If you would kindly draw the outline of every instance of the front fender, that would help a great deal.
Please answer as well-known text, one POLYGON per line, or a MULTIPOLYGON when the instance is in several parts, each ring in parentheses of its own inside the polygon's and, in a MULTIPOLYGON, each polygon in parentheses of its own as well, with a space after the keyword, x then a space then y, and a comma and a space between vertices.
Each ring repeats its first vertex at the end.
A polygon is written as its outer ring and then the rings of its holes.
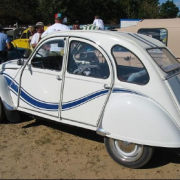
POLYGON ((3 103, 5 112, 7 119, 11 122, 19 122, 20 120, 19 114, 17 113, 16 108, 13 103, 7 83, 3 75, 0 75, 0 97, 3 103))
POLYGON ((2 101, 6 108, 11 110, 15 110, 15 108, 10 94, 10 90, 9 89, 6 81, 4 76, 2 75, 0 75, 0 96, 2 101))
POLYGON ((124 94, 119 95, 115 94, 110 98, 106 108, 104 114, 101 124, 97 132, 102 132, 106 133, 106 136, 112 138, 126 141, 134 143, 153 146, 166 147, 180 147, 180 130, 178 126, 177 126, 175 122, 165 109, 164 109, 157 103, 150 98, 135 94, 124 94))

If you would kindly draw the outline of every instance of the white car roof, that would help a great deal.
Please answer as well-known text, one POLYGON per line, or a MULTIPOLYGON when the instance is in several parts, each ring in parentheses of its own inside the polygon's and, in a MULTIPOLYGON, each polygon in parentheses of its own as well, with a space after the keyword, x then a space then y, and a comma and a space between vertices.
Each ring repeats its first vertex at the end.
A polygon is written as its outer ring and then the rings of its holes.
POLYGON ((103 46, 108 43, 113 42, 118 44, 118 40, 122 41, 121 42, 121 44, 126 43, 135 44, 133 45, 139 46, 144 49, 151 48, 161 47, 165 47, 165 45, 159 41, 153 38, 149 37, 145 35, 135 33, 121 32, 115 31, 91 30, 71 30, 69 31, 61 31, 55 32, 46 36, 43 38, 44 40, 49 38, 52 37, 62 36, 71 37, 78 37, 90 40, 91 41, 93 41, 102 46, 103 44, 103 46))

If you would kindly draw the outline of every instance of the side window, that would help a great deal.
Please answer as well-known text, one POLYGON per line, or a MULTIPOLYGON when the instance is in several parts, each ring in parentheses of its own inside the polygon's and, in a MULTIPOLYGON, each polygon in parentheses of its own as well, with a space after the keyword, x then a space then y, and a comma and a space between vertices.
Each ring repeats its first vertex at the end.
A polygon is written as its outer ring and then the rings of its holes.
POLYGON ((97 78, 106 79, 109 77, 110 73, 108 64, 105 58, 99 50, 89 44, 82 42, 76 41, 72 41, 70 45, 70 52, 69 56, 68 65, 67 71, 72 74, 97 78))
POLYGON ((161 28, 156 28, 154 29, 140 29, 139 28, 138 33, 146 35, 156 39, 160 41, 166 45, 167 47, 167 43, 168 33, 167 29, 161 28))
POLYGON ((54 40, 45 43, 39 48, 36 54, 32 60, 31 62, 32 66, 36 68, 47 69, 52 70, 61 71, 62 67, 63 60, 64 46, 64 41, 62 40, 54 40))
POLYGON ((27 33, 23 33, 21 37, 21 39, 27 39, 27 33))
POLYGON ((117 68, 117 76, 120 81, 136 84, 143 85, 147 84, 149 81, 149 77, 148 73, 146 69, 142 63, 132 52, 125 48, 119 45, 117 45, 112 48, 112 52, 116 62, 117 68))

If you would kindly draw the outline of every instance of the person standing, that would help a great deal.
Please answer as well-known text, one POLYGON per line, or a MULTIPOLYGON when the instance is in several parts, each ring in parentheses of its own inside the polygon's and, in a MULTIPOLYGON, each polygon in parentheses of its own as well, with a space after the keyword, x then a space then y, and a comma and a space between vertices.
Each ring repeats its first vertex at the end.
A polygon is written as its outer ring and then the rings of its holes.
POLYGON ((36 31, 35 27, 31 26, 29 29, 29 44, 31 41, 33 36, 36 32, 36 31))
POLYGON ((8 39, 8 36, 6 34, 2 33, 2 28, 0 25, 0 58, 1 62, 0 63, 7 61, 8 51, 9 50, 11 49, 11 42, 9 37, 8 39))
POLYGON ((73 25, 72 29, 75 30, 79 30, 80 28, 79 21, 75 21, 75 23, 73 25))
POLYGON ((63 17, 61 13, 57 13, 56 15, 55 13, 55 24, 54 24, 46 29, 46 31, 42 34, 42 38, 47 35, 54 32, 59 31, 68 31, 71 29, 69 27, 63 24, 63 17))
POLYGON ((94 21, 93 20, 93 25, 97 26, 102 30, 104 30, 104 23, 102 19, 100 19, 98 15, 96 15, 94 21))
POLYGON ((38 24, 37 22, 35 26, 36 32, 35 34, 34 34, 30 43, 33 49, 36 47, 41 38, 41 36, 44 31, 44 26, 43 22, 38 22, 38 24))

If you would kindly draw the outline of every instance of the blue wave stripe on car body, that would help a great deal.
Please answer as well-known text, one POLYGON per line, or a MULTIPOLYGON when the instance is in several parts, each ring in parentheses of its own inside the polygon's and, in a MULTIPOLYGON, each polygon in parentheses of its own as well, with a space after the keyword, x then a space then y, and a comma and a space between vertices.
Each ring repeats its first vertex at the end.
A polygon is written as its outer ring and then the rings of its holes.
POLYGON ((113 93, 124 93, 133 94, 147 98, 149 97, 145 95, 131 90, 125 89, 115 88, 114 90, 113 88, 113 93))
MULTIPOLYGON (((8 82, 8 84, 11 89, 12 90, 16 92, 16 96, 18 93, 19 84, 11 77, 7 75, 6 74, 6 79, 8 82)), ((21 93, 22 91, 33 99, 34 99, 41 102, 45 103, 47 102, 38 99, 29 94, 29 93, 22 88, 21 89, 21 93)), ((52 103, 48 102, 51 104, 56 104, 58 103, 54 103, 50 102, 52 103)))
POLYGON ((59 108, 59 104, 54 104, 42 102, 39 100, 39 101, 30 97, 30 96, 23 91, 21 91, 21 98, 26 102, 27 102, 35 107, 37 107, 41 109, 48 110, 57 111, 59 108))
POLYGON ((72 109, 76 107, 80 106, 86 103, 95 99, 108 93, 108 90, 102 90, 97 92, 96 92, 87 96, 81 98, 74 101, 69 102, 65 103, 63 103, 62 108, 63 111, 72 109))
POLYGON ((17 95, 18 93, 18 87, 19 87, 17 82, 13 80, 12 79, 11 77, 6 74, 4 74, 4 76, 8 85, 8 87, 9 87, 12 92, 13 90, 13 93, 17 95))
MULTIPOLYGON (((50 110, 54 111, 58 111, 59 107, 59 104, 58 103, 54 103, 46 102, 39 100, 35 98, 29 94, 22 88, 21 91, 20 96, 21 100, 22 100, 33 107, 35 107, 39 109, 50 110)), ((18 83, 14 81, 11 77, 5 74, 4 74, 8 85, 12 92, 16 95, 18 95, 18 87, 19 87, 18 83)))
POLYGON ((133 94, 137 94, 139 93, 129 90, 125 89, 121 89, 115 88, 114 90, 113 88, 113 93, 128 93, 133 94))
MULTIPOLYGON (((23 101, 33 107, 39 109, 49 111, 58 111, 59 109, 59 103, 55 103, 45 102, 35 98, 28 93, 23 89, 21 89, 20 97, 22 101, 23 101)), ((108 90, 103 90, 105 89, 98 91, 90 94, 86 96, 74 100, 69 102, 63 103, 62 108, 63 111, 65 111, 78 107, 95 99, 97 99, 97 98, 107 94, 110 91, 108 90)), ((16 95, 18 95, 18 89, 19 85, 18 84, 14 79, 9 76, 5 74, 4 74, 8 85, 12 92, 16 95)), ((115 88, 114 90, 113 88, 113 93, 123 93, 134 94, 143 96, 143 95, 133 91, 125 89, 115 88)))
MULTIPOLYGON (((54 104, 41 101, 33 97, 25 91, 26 90, 21 89, 21 93, 20 96, 21 100, 22 100, 33 107, 37 107, 39 109, 54 110, 58 110, 59 105, 58 104, 54 104)), ((84 104, 108 93, 108 90, 103 90, 96 92, 86 96, 79 99, 74 100, 74 101, 63 103, 62 108, 63 111, 72 109, 73 108, 80 106, 83 104, 84 104)), ((15 92, 16 96, 18 93, 18 85, 15 84, 19 84, 13 80, 10 76, 7 75, 5 76, 8 83, 8 84, 13 92, 15 92)))

